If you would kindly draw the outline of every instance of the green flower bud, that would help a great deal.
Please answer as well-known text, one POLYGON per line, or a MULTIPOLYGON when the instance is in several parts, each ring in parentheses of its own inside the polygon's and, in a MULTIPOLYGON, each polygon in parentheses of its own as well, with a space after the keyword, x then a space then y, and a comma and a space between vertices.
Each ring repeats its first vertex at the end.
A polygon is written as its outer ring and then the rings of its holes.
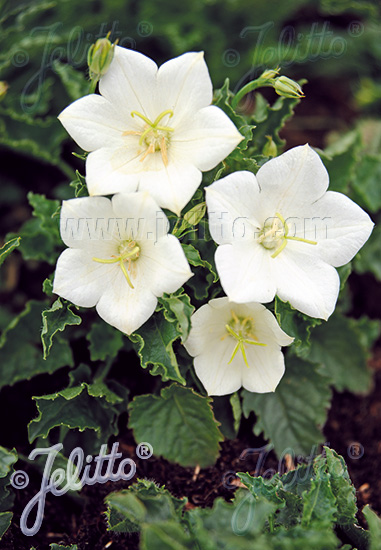
POLYGON ((297 98, 304 97, 303 91, 298 83, 291 79, 285 76, 281 76, 276 78, 274 86, 276 93, 281 96, 289 98, 297 98))
POLYGON ((277 155, 277 147, 271 136, 265 136, 267 140, 266 144, 263 148, 263 155, 264 155, 268 157, 276 157, 277 155))
POLYGON ((87 62, 89 67, 90 77, 91 80, 98 80, 101 76, 105 75, 108 70, 114 55, 114 50, 117 40, 113 45, 108 38, 110 34, 109 32, 106 37, 98 40, 89 47, 87 58, 87 62))
POLYGON ((198 204, 191 209, 185 214, 184 215, 184 220, 189 226, 193 226, 198 225, 201 220, 204 216, 206 211, 206 204, 207 203, 203 202, 198 204))
POLYGON ((275 78, 279 73, 279 69, 274 69, 276 70, 267 70, 263 72, 259 78, 262 80, 271 80, 275 78))
POLYGON ((4 81, 0 81, 0 101, 2 101, 2 100, 5 96, 9 87, 8 83, 4 81))

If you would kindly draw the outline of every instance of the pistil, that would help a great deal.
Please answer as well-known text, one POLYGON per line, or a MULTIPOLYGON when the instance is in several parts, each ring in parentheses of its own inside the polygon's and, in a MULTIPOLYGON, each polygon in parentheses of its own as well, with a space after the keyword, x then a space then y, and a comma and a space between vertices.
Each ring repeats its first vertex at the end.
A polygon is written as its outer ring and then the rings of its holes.
POLYGON ((253 319, 250 317, 242 318, 244 317, 238 317, 234 311, 231 311, 232 319, 225 326, 227 333, 223 338, 229 335, 236 339, 237 342, 228 365, 232 362, 238 351, 241 351, 246 366, 249 367, 246 354, 245 345, 251 345, 266 346, 266 344, 258 342, 257 339, 253 333, 254 325, 253 319))
POLYGON ((271 255, 272 259, 280 254, 286 246, 289 240, 297 241, 312 245, 317 245, 318 242, 298 237, 289 236, 289 228, 284 218, 278 213, 276 213, 272 223, 267 222, 265 223, 260 236, 257 240, 265 248, 271 250, 275 250, 271 255))
POLYGON ((112 256, 111 258, 107 259, 93 257, 92 260, 96 262, 101 263, 108 264, 119 263, 119 264, 124 275, 130 288, 134 290, 134 287, 129 276, 128 271, 130 271, 131 266, 131 262, 137 260, 140 254, 140 247, 134 242, 136 241, 128 240, 122 242, 119 248, 120 256, 112 256), (125 264, 126 260, 128 263, 128 268, 127 270, 125 264))

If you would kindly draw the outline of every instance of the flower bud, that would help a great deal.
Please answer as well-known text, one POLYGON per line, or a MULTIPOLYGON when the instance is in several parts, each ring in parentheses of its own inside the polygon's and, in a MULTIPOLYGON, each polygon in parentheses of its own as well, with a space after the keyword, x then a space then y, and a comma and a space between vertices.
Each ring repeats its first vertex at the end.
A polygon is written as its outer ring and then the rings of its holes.
POLYGON ((297 98, 304 97, 303 91, 298 83, 291 79, 285 76, 281 76, 276 78, 274 86, 276 93, 281 96, 289 98, 297 98))
POLYGON ((207 203, 203 202, 198 204, 191 209, 185 214, 184 215, 184 220, 188 225, 193 226, 198 225, 201 220, 204 216, 206 211, 206 204, 207 203))
POLYGON ((271 136, 265 136, 267 140, 267 141, 263 148, 263 155, 267 156, 268 157, 276 157, 277 155, 277 147, 271 136))
POLYGON ((267 70, 263 72, 260 76, 260 79, 263 80, 271 80, 275 78, 279 73, 279 69, 274 69, 276 70, 267 70))
POLYGON ((97 80, 107 72, 108 70, 114 55, 114 50, 117 40, 113 45, 108 38, 110 34, 109 32, 106 37, 98 40, 89 47, 87 58, 87 62, 89 67, 90 77, 91 80, 97 80))
POLYGON ((0 81, 0 101, 2 101, 2 100, 5 96, 9 87, 8 83, 4 81, 0 81))

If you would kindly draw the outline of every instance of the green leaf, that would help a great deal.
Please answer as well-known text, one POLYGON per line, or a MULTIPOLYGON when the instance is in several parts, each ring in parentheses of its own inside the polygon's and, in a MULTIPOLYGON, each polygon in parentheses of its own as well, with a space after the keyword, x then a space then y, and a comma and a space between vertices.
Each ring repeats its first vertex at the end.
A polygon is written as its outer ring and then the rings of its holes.
POLYGON ((76 199, 78 197, 88 196, 86 181, 85 176, 81 175, 79 171, 77 169, 76 174, 76 180, 75 180, 70 183, 70 187, 74 188, 75 195, 76 199))
POLYGON ((57 60, 53 60, 53 69, 58 75, 68 94, 71 101, 75 101, 81 97, 88 94, 89 84, 84 76, 83 72, 76 71, 73 67, 66 63, 62 63, 57 60))
POLYGON ((381 225, 377 225, 374 229, 369 239, 354 259, 354 263, 355 271, 361 274, 363 273, 370 272, 375 276, 378 281, 381 281, 381 225))
POLYGON ((191 389, 174 384, 161 390, 161 396, 148 395, 136 396, 129 406, 130 414, 129 426, 134 430, 135 440, 139 442, 146 441, 152 445, 156 456, 160 456, 184 466, 199 466, 204 467, 214 465, 219 453, 219 443, 223 438, 219 430, 210 405, 211 399, 198 395, 191 389))
POLYGON ((182 499, 177 499, 165 489, 156 485, 153 481, 145 480, 139 480, 127 490, 110 493, 106 498, 107 510, 106 514, 108 522, 108 529, 112 531, 121 532, 139 532, 143 523, 148 524, 162 523, 167 520, 174 519, 180 520, 182 511, 187 501, 186 498, 182 499))
POLYGON ((39 328, 41 324, 41 313, 47 306, 46 302, 29 301, 23 312, 13 319, 7 328, 3 331, 0 341, 0 362, 3 366, 0 387, 13 384, 21 380, 28 380, 37 374, 46 373, 51 373, 64 366, 73 366, 73 358, 69 343, 57 337, 55 345, 47 360, 43 360, 39 328))
POLYGON ((354 130, 347 133, 342 136, 324 150, 324 152, 318 151, 324 162, 325 167, 328 170, 330 183, 329 190, 339 192, 348 193, 349 188, 354 176, 359 153, 362 144, 361 135, 358 130, 354 130))
POLYGON ((270 479, 265 479, 262 477, 253 477, 247 473, 240 473, 237 475, 255 498, 262 497, 278 507, 283 507, 285 503, 284 499, 279 495, 279 491, 282 487, 282 484, 277 473, 270 479))
POLYGON ((336 520, 339 525, 349 525, 357 523, 355 517, 357 512, 356 499, 356 491, 350 479, 344 459, 333 450, 325 446, 327 471, 329 475, 330 483, 333 493, 337 501, 337 505, 338 511, 336 515, 336 520))
POLYGON ((68 326, 77 325, 81 324, 82 319, 71 310, 72 305, 64 299, 63 303, 59 297, 49 309, 42 311, 42 317, 43 327, 41 333, 41 338, 43 346, 43 356, 46 360, 53 344, 53 338, 58 331, 62 332, 68 326))
POLYGON ((18 458, 17 452, 14 450, 10 451, 0 446, 0 512, 5 512, 12 508, 14 499, 14 493, 9 490, 10 478, 14 470, 13 465, 17 462, 18 458))
POLYGON ((13 513, 11 512, 1 512, 0 515, 0 541, 3 536, 9 527, 11 523, 13 517, 13 513))
POLYGON ((150 366, 150 373, 155 376, 160 375, 163 381, 174 380, 179 382, 185 386, 185 381, 180 373, 179 368, 175 354, 173 350, 173 344, 180 336, 175 323, 167 321, 162 313, 156 313, 137 331, 129 336, 134 348, 137 352, 140 358, 141 365, 144 369, 150 366))
POLYGON ((94 430, 98 437, 106 441, 110 435, 118 433, 115 423, 118 410, 113 406, 121 401, 119 397, 102 383, 96 382, 92 384, 83 383, 73 387, 69 387, 56 393, 32 398, 36 401, 39 416, 29 423, 28 428, 29 439, 31 443, 38 437, 46 438, 53 427, 60 426, 65 426, 71 429, 78 428, 80 432, 89 429, 94 430))
POLYGON ((187 244, 182 243, 182 247, 187 259, 190 264, 195 267, 202 267, 207 269, 213 276, 213 282, 217 282, 218 278, 215 268, 207 261, 202 259, 199 252, 193 245, 187 244))
POLYGON ((353 181, 353 188, 356 193, 356 198, 359 203, 371 212, 376 212, 381 209, 381 189, 379 184, 381 177, 381 155, 370 155, 364 154, 357 166, 357 171, 353 181))
POLYGON ((297 355, 303 358, 309 358, 310 338, 312 329, 321 323, 323 321, 305 315, 293 308, 288 302, 284 302, 276 296, 275 301, 275 306, 274 310, 279 324, 284 332, 295 339, 291 348, 297 355))
POLYGON ((65 546, 60 544, 52 543, 50 545, 50 549, 53 550, 78 550, 78 546, 76 545, 65 546))
POLYGON ((123 334, 115 328, 101 320, 100 320, 93 323, 89 333, 88 333, 86 337, 90 344, 89 348, 91 360, 94 361, 100 360, 104 361, 109 358, 116 358, 117 354, 124 344, 123 334))
POLYGON ((290 453, 307 455, 315 445, 324 440, 319 429, 325 424, 331 393, 329 386, 329 379, 317 371, 317 365, 293 356, 286 356, 286 371, 284 376, 274 393, 262 394, 256 394, 243 390, 243 413, 247 418, 252 410, 257 416, 257 421, 254 427, 254 432, 257 436, 263 431, 266 438, 272 442, 278 457, 288 449, 290 453))
POLYGON ((195 550, 194 539, 188 534, 184 530, 179 524, 172 520, 159 523, 143 525, 141 537, 140 548, 142 550, 195 550))
POLYGON ((319 479, 311 481, 311 487, 308 493, 304 495, 303 504, 302 525, 304 528, 316 524, 316 528, 329 527, 335 523, 336 505, 336 500, 332 492, 329 481, 329 478, 320 476, 319 479))
POLYGON ((167 320, 172 323, 177 323, 177 331, 181 336, 182 343, 187 339, 191 326, 190 318, 195 308, 190 301, 190 297, 185 293, 183 288, 181 288, 172 294, 164 294, 164 296, 157 301, 164 307, 164 315, 167 320))
POLYGON ((21 239, 20 237, 16 237, 5 243, 0 249, 0 266, 4 262, 8 255, 16 248, 20 245, 21 239))
POLYGON ((367 504, 362 511, 367 521, 369 527, 370 537, 370 545, 369 550, 381 550, 381 520, 371 508, 367 504))
POLYGON ((312 334, 309 355, 310 360, 321 364, 320 371, 331 379, 335 387, 340 391, 349 390, 355 393, 364 392, 368 391, 371 383, 371 375, 366 362, 367 356, 361 344, 360 337, 356 329, 356 320, 351 320, 336 312, 328 321, 315 328, 312 334))

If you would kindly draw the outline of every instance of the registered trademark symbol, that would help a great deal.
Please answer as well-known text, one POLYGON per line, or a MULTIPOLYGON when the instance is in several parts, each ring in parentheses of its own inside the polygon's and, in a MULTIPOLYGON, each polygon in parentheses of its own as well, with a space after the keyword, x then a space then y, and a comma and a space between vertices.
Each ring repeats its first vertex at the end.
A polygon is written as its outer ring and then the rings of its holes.
POLYGON ((360 21, 352 21, 348 27, 348 34, 353 37, 358 37, 362 35, 364 31, 364 24, 360 21))

